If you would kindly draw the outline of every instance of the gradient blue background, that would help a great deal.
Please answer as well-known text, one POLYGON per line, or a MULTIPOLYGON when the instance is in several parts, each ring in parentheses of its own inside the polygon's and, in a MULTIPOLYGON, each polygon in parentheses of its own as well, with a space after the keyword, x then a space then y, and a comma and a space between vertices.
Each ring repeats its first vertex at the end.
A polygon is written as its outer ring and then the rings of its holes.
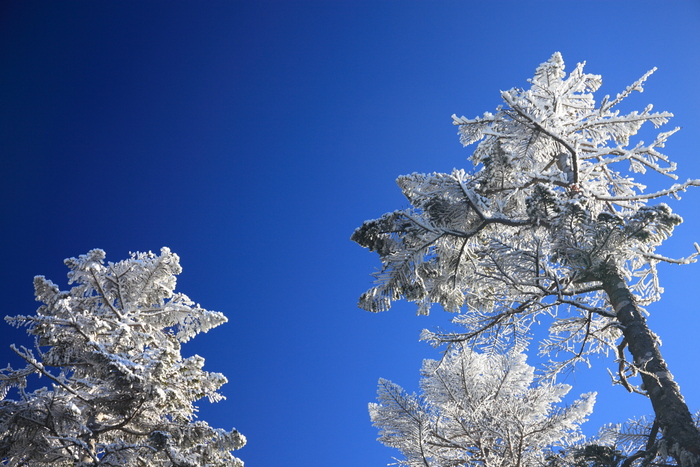
MULTIPOLYGON (((700 177, 697 143, 700 132, 700 3, 696 1, 568 1, 494 2, 334 1, 307 1, 157 1, 6 1, 0 4, 0 241, 2 316, 34 311, 32 277, 42 273, 66 289, 64 258, 102 247, 113 262, 127 257, 130 251, 158 251, 164 244, 180 255, 184 269, 177 288, 205 307, 225 312, 230 322, 187 344, 183 351, 205 356, 208 370, 224 372, 231 381, 222 389, 228 400, 215 405, 202 402, 201 417, 215 426, 240 429, 250 441, 238 454, 249 466, 345 467, 386 465, 396 453, 378 444, 365 407, 375 396, 377 378, 385 377, 415 391, 422 358, 437 358, 440 353, 417 341, 420 328, 447 325, 450 316, 438 309, 429 318, 415 317, 415 307, 401 303, 389 312, 375 316, 356 308, 357 297, 372 285, 369 273, 380 265, 376 257, 349 241, 350 234, 364 220, 407 205, 393 181, 400 173, 443 171, 465 166, 472 148, 461 148, 450 115, 474 117, 499 105, 499 90, 525 85, 538 65, 560 50, 569 68, 586 59, 587 71, 604 75, 600 96, 619 92, 653 66, 660 67, 642 94, 635 94, 622 110, 642 109, 648 102, 677 115, 669 126, 683 126, 665 150, 679 165, 679 178, 700 177)), ((660 267, 666 295, 651 308, 650 325, 664 340, 663 352, 693 411, 700 408, 700 390, 697 359, 700 265, 660 267)), ((601 389, 596 411, 585 431, 595 433, 600 425, 651 412, 647 400, 610 384, 605 368, 614 366, 611 356, 565 380, 576 385, 573 394, 601 389)), ((695 189, 671 206, 687 220, 660 252, 681 257, 693 251, 692 241, 700 241, 700 191, 695 189)), ((23 332, 1 323, 0 366, 17 360, 8 347, 11 342, 28 343, 23 332)))

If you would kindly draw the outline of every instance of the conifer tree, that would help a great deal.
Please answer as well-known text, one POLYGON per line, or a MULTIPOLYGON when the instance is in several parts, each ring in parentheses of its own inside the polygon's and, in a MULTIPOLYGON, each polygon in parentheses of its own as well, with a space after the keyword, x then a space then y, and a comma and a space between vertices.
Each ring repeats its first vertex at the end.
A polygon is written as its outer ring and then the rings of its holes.
POLYGON ((197 420, 195 401, 205 397, 214 402, 224 399, 217 391, 227 380, 222 374, 203 371, 204 359, 197 355, 183 359, 180 345, 228 320, 222 313, 205 310, 181 293, 175 293, 176 277, 181 271, 179 257, 164 247, 159 254, 137 253, 118 263, 104 263, 105 251, 94 250, 77 258, 67 259, 69 282, 75 285, 67 292, 42 276, 34 278, 36 300, 42 303, 34 315, 22 315, 5 318, 10 324, 26 328, 35 339, 34 349, 11 346, 26 363, 25 368, 0 370, 0 461, 2 465, 35 467, 160 466, 164 467, 243 466, 242 462, 230 453, 245 445, 245 437, 238 432, 212 428, 206 422, 197 420), (51 386, 28 391, 28 377, 38 375, 51 386), (8 391, 14 387, 20 392, 18 399, 7 399, 8 391))
POLYGON ((423 364, 420 395, 409 395, 400 386, 380 378, 378 394, 379 404, 369 404, 371 420, 380 430, 380 442, 400 450, 406 458, 398 463, 409 467, 473 465, 504 467, 544 465, 550 453, 541 447, 564 448, 583 438, 579 426, 592 409, 596 394, 586 394, 567 408, 554 407, 571 389, 569 385, 545 383, 534 386, 534 367, 526 364, 526 355, 516 350, 505 353, 479 353, 460 346, 453 346, 441 361, 425 360, 423 364))
POLYGON ((669 112, 653 112, 652 107, 622 115, 615 106, 643 86, 653 69, 614 98, 606 96, 597 104, 592 94, 602 85, 601 76, 585 73, 579 63, 567 77, 561 55, 557 52, 537 69, 527 89, 516 88, 500 93, 504 104, 478 118, 452 117, 464 146, 479 143, 470 158, 474 169, 441 173, 405 175, 397 181, 411 206, 366 222, 353 233, 352 240, 379 254, 383 268, 375 274, 376 285, 360 298, 360 307, 373 312, 389 310, 392 302, 403 298, 417 303, 419 314, 427 314, 435 302, 456 315, 453 321, 464 329, 460 332, 423 332, 422 338, 435 345, 459 343, 500 353, 514 345, 525 345, 531 327, 545 317, 552 317, 548 338, 541 341, 539 351, 551 359, 543 372, 550 378, 595 354, 612 352, 619 361, 618 384, 649 397, 666 453, 680 466, 700 465, 700 433, 661 353, 657 337, 647 326, 643 307, 661 298, 656 265, 661 262, 686 264, 695 261, 698 252, 677 260, 658 254, 655 250, 683 220, 664 203, 649 203, 665 196, 676 197, 689 186, 700 186, 700 180, 689 180, 652 193, 632 176, 650 171, 676 179, 675 164, 659 150, 678 128, 659 133, 650 144, 630 141, 646 122, 657 128, 673 117, 669 112), (641 384, 630 378, 639 375, 641 384))

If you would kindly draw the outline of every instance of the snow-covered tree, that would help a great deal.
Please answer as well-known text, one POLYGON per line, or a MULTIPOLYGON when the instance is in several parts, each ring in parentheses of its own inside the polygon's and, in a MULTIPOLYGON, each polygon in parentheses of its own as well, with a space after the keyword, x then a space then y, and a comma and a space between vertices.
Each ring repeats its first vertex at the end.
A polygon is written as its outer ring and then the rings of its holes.
POLYGON ((427 314, 433 302, 458 315, 453 319, 465 332, 423 332, 423 338, 436 345, 462 342, 498 350, 527 340, 531 326, 551 316, 549 337, 540 342, 539 351, 550 358, 545 374, 552 377, 595 354, 613 352, 619 362, 617 381, 629 390, 648 395, 670 455, 681 465, 700 464, 700 434, 660 352, 658 339, 647 326, 642 307, 658 299, 661 293, 656 267, 659 262, 684 263, 695 261, 698 252, 681 259, 667 258, 654 251, 682 220, 664 203, 651 205, 649 201, 677 194, 700 182, 692 179, 652 193, 632 176, 650 171, 675 179, 675 164, 659 151, 677 128, 658 134, 651 143, 629 143, 646 121, 657 127, 666 123, 673 114, 652 111, 652 106, 623 115, 615 107, 635 91, 641 91, 652 70, 612 99, 607 95, 597 104, 592 95, 602 83, 600 76, 584 73, 581 63, 567 76, 561 55, 557 53, 538 67, 528 89, 502 91, 503 106, 474 119, 452 116, 464 146, 479 142, 470 158, 475 168, 469 171, 455 169, 452 173, 410 174, 397 180, 411 207, 366 222, 353 233, 352 240, 378 253, 384 267, 375 274, 377 284, 361 297, 359 306, 374 312, 388 310, 392 301, 403 298, 418 303, 418 314, 427 314), (642 384, 633 387, 629 377, 639 375, 642 384))
POLYGON ((230 453, 245 445, 245 437, 238 432, 212 428, 206 422, 197 420, 195 401, 205 397, 212 401, 224 399, 217 391, 227 380, 222 374, 203 371, 204 359, 197 355, 183 359, 180 352, 182 343, 227 321, 222 313, 205 310, 181 293, 175 293, 176 277, 181 271, 178 256, 165 247, 159 254, 137 253, 122 262, 104 264, 105 252, 99 249, 67 260, 69 283, 76 284, 68 291, 60 291, 56 285, 42 276, 34 278, 36 300, 42 303, 34 315, 7 317, 9 324, 26 327, 35 340, 34 349, 11 346, 27 365, 20 369, 6 368, 0 372, 0 455, 2 466, 64 466, 81 467, 104 466, 243 466, 242 462, 230 453), (27 378, 34 374, 47 379, 51 386, 29 391, 27 378), (18 399, 7 399, 8 392, 14 386, 18 392, 18 399))
POLYGON ((409 395, 400 386, 380 378, 378 394, 379 404, 369 404, 371 419, 380 432, 379 440, 388 446, 398 448, 406 458, 397 464, 412 467, 451 467, 455 466, 520 467, 546 465, 548 453, 547 448, 566 447, 582 438, 579 425, 592 410, 596 394, 587 394, 567 408, 554 407, 570 389, 569 385, 545 383, 534 386, 534 367, 526 364, 526 354, 513 351, 506 353, 479 353, 460 346, 454 346, 441 361, 425 360, 422 367, 421 395, 409 395))

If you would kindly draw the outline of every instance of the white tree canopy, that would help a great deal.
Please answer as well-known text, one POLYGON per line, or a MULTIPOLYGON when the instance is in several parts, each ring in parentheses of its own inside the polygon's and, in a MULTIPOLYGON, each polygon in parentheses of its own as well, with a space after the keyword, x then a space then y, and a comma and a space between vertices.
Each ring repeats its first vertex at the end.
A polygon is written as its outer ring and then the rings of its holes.
POLYGON ((550 330, 550 338, 542 342, 541 351, 549 355, 570 355, 564 362, 552 362, 552 375, 592 354, 611 350, 621 335, 613 310, 595 273, 612 261, 641 305, 657 300, 662 292, 655 267, 659 261, 693 262, 697 253, 678 261, 655 254, 655 250, 682 220, 664 203, 648 206, 648 200, 675 194, 700 181, 691 180, 654 193, 644 193, 645 186, 617 168, 626 161, 632 172, 643 173, 647 168, 675 179, 675 165, 658 150, 678 128, 659 134, 650 145, 640 142, 629 148, 630 139, 646 121, 658 126, 667 122, 672 113, 651 111, 651 106, 622 116, 614 107, 634 91, 640 91, 651 71, 612 100, 607 96, 597 106, 592 94, 601 84, 601 76, 584 73, 581 63, 567 77, 560 53, 537 68, 530 89, 512 89, 501 93, 505 105, 474 119, 452 116, 464 146, 481 141, 470 158, 476 169, 471 173, 457 168, 451 173, 415 174, 399 177, 397 182, 412 206, 366 222, 353 233, 352 239, 380 255, 382 270, 375 274, 377 284, 360 298, 360 307, 374 312, 388 310, 392 301, 405 298, 418 304, 418 314, 427 314, 434 302, 450 312, 462 312, 454 321, 467 329, 463 335, 452 336, 426 332, 424 338, 437 343, 469 339, 488 345, 522 340, 540 314, 559 316, 550 330))
POLYGON ((369 404, 371 420, 380 431, 380 442, 400 450, 405 457, 398 464, 413 467, 441 467, 464 466, 502 467, 531 467, 545 465, 548 454, 556 447, 566 447, 583 438, 578 427, 591 412, 595 399, 595 393, 585 394, 567 408, 555 407, 571 389, 569 385, 548 383, 533 385, 534 367, 526 364, 526 355, 514 351, 503 354, 486 354, 455 346, 441 361, 425 360, 422 367, 421 395, 409 395, 400 386, 380 378, 378 394, 379 404, 369 404))
POLYGON ((9 367, 0 373, 0 457, 7 466, 105 466, 122 465, 145 466, 243 466, 242 462, 229 453, 245 445, 245 437, 238 432, 212 428, 206 422, 197 420, 194 402, 204 397, 215 402, 224 398, 216 391, 228 381, 222 374, 203 371, 204 359, 197 355, 184 359, 180 352, 182 343, 227 321, 222 313, 205 310, 182 293, 175 293, 176 277, 181 271, 179 257, 164 247, 159 254, 137 253, 118 263, 104 263, 105 252, 97 249, 79 257, 67 259, 69 282, 75 285, 68 291, 60 291, 56 285, 42 276, 34 279, 36 299, 42 303, 35 315, 7 317, 9 324, 24 326, 35 339, 35 349, 12 346, 13 350, 27 362, 25 368, 14 370, 9 367), (52 386, 28 392, 28 377, 33 374, 46 377, 52 386), (5 398, 13 386, 20 392, 17 400, 5 398))

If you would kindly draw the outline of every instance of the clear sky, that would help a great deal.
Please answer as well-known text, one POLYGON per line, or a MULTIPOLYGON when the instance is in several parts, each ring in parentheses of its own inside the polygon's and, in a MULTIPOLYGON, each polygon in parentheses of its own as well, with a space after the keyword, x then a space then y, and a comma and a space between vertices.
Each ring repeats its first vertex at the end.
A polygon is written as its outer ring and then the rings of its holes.
MULTIPOLYGON (((641 109, 647 104, 676 113, 669 127, 682 126, 665 150, 679 164, 679 178, 700 178, 697 138, 700 133, 700 3, 696 1, 289 1, 25 1, 0 3, 0 241, 2 316, 34 312, 32 277, 41 273, 67 289, 63 259, 102 247, 113 262, 126 258, 130 251, 157 251, 165 245, 181 256, 184 269, 177 288, 207 308, 224 312, 231 321, 183 346, 185 354, 202 354, 209 370, 223 372, 231 381, 221 390, 228 399, 215 405, 202 402, 201 417, 214 426, 239 429, 250 441, 237 455, 250 466, 350 467, 388 464, 396 453, 378 443, 365 406, 375 399, 377 378, 384 377, 415 391, 422 358, 439 358, 439 353, 417 339, 421 329, 447 325, 450 316, 437 308, 429 318, 415 316, 415 307, 401 303, 386 314, 373 315, 356 308, 357 297, 372 285, 369 274, 380 265, 377 258, 348 240, 361 221, 407 206, 394 182, 397 175, 465 167, 472 148, 461 148, 451 114, 473 117, 498 106, 500 90, 524 86, 538 65, 560 50, 570 71, 578 61, 587 61, 587 71, 604 75, 600 96, 617 93, 655 65, 659 68, 642 94, 635 94, 623 110, 641 109)), ((700 382, 697 365, 700 265, 661 267, 664 299, 651 307, 650 325, 664 340, 662 350, 692 410, 700 409, 700 382)), ((610 385, 605 367, 613 367, 613 356, 565 380, 576 385, 571 395, 601 389, 596 410, 585 431, 593 434, 601 424, 651 412, 646 399, 610 385)), ((700 237, 700 189, 670 205, 687 220, 660 252, 677 256, 689 254, 700 237)), ((0 323, 0 366, 18 361, 7 347, 13 342, 28 343, 22 331, 0 323)))

